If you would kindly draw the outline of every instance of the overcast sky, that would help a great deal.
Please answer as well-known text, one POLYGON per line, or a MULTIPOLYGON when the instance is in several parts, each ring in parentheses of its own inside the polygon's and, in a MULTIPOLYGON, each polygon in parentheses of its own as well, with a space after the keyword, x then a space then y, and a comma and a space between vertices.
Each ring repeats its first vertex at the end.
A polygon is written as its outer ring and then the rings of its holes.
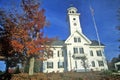
MULTIPOLYGON (((41 0, 41 7, 45 9, 46 10, 45 14, 48 21, 50 22, 50 26, 44 30, 45 34, 45 36, 47 35, 50 37, 59 37, 59 39, 64 40, 69 36, 69 27, 67 21, 67 9, 72 5, 78 9, 78 11, 81 15, 80 14, 80 19, 82 30, 86 37, 87 37, 91 40, 97 40, 96 34, 92 19, 91 13, 89 7, 90 5, 90 3, 94 10, 94 14, 98 30, 101 42, 106 45, 105 51, 105 55, 107 59, 107 60, 111 60, 113 57, 117 57, 119 53, 118 51, 118 47, 120 44, 117 40, 120 38, 119 34, 116 28, 117 25, 120 25, 120 21, 117 20, 117 11, 119 7, 120 9, 120 0, 41 0)), ((0 0, 0 7, 3 7, 8 10, 8 9, 15 8, 15 9, 19 10, 19 6, 20 0, 0 0)), ((2 68, 0 64, 0 69, 2 68)))

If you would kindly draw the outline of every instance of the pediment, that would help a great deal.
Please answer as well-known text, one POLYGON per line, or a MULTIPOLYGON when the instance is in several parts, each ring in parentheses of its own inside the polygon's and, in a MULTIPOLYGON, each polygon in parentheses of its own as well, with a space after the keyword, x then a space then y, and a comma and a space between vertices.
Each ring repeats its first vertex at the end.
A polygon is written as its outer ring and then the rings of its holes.
POLYGON ((79 32, 80 31, 75 31, 74 33, 69 36, 65 42, 65 44, 70 44, 73 40, 75 36, 76 38, 76 36, 81 38, 83 42, 87 44, 91 44, 91 42, 84 34, 79 32))

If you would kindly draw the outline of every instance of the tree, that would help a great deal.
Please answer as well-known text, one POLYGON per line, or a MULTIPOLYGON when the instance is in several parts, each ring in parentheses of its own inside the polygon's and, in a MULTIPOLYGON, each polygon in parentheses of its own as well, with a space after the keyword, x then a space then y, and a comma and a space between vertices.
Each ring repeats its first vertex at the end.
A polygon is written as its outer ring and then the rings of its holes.
POLYGON ((84 67, 86 73, 88 65, 86 61, 87 60, 86 56, 81 56, 80 58, 82 62, 83 67, 84 67))
MULTIPOLYGON (((48 37, 44 37, 43 29, 45 25, 47 25, 46 17, 44 15, 45 10, 44 9, 40 9, 40 2, 39 4, 38 0, 21 0, 21 4, 23 11, 23 13, 22 14, 12 13, 7 14, 3 13, 4 14, 0 15, 3 18, 0 18, 4 20, 0 21, 3 23, 5 31, 7 32, 7 35, 6 40, 9 40, 9 42, 8 46, 10 46, 10 49, 6 52, 4 53, 8 54, 6 55, 7 57, 9 53, 11 55, 13 55, 10 58, 14 55, 20 57, 16 59, 18 59, 18 62, 24 62, 22 61, 28 59, 29 63, 29 75, 33 75, 34 63, 35 58, 37 58, 41 60, 45 60, 45 57, 50 57, 52 55, 52 51, 50 49, 50 45, 53 40, 54 39, 49 39, 48 37)), ((6 45, 4 49, 8 48, 6 45)))
POLYGON ((120 62, 120 55, 117 56, 119 57, 113 57, 112 59, 108 64, 109 69, 111 70, 115 70, 115 64, 116 62, 120 62))

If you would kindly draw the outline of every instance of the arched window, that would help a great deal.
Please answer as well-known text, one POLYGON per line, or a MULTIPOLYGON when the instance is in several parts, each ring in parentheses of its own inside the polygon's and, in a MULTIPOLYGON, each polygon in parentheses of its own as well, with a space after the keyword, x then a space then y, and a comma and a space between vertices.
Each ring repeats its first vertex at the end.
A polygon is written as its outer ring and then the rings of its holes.
POLYGON ((102 51, 101 50, 97 50, 97 52, 96 50, 97 56, 102 56, 102 51))
POLYGON ((94 61, 90 62, 92 63, 92 67, 95 67, 95 62, 94 61))
POLYGON ((93 51, 91 49, 90 54, 90 56, 93 56, 93 51))

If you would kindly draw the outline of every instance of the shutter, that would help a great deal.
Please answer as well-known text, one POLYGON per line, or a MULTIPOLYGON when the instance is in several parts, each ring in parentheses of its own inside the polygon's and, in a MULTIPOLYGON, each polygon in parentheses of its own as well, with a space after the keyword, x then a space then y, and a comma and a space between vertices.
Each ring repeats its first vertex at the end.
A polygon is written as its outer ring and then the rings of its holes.
POLYGON ((59 67, 59 61, 58 63, 58 69, 59 67))
POLYGON ((58 58, 59 56, 59 50, 58 52, 58 58))
POLYGON ((64 56, 63 50, 62 52, 62 56, 64 56))
POLYGON ((53 67, 53 61, 52 63, 52 69, 53 67))

